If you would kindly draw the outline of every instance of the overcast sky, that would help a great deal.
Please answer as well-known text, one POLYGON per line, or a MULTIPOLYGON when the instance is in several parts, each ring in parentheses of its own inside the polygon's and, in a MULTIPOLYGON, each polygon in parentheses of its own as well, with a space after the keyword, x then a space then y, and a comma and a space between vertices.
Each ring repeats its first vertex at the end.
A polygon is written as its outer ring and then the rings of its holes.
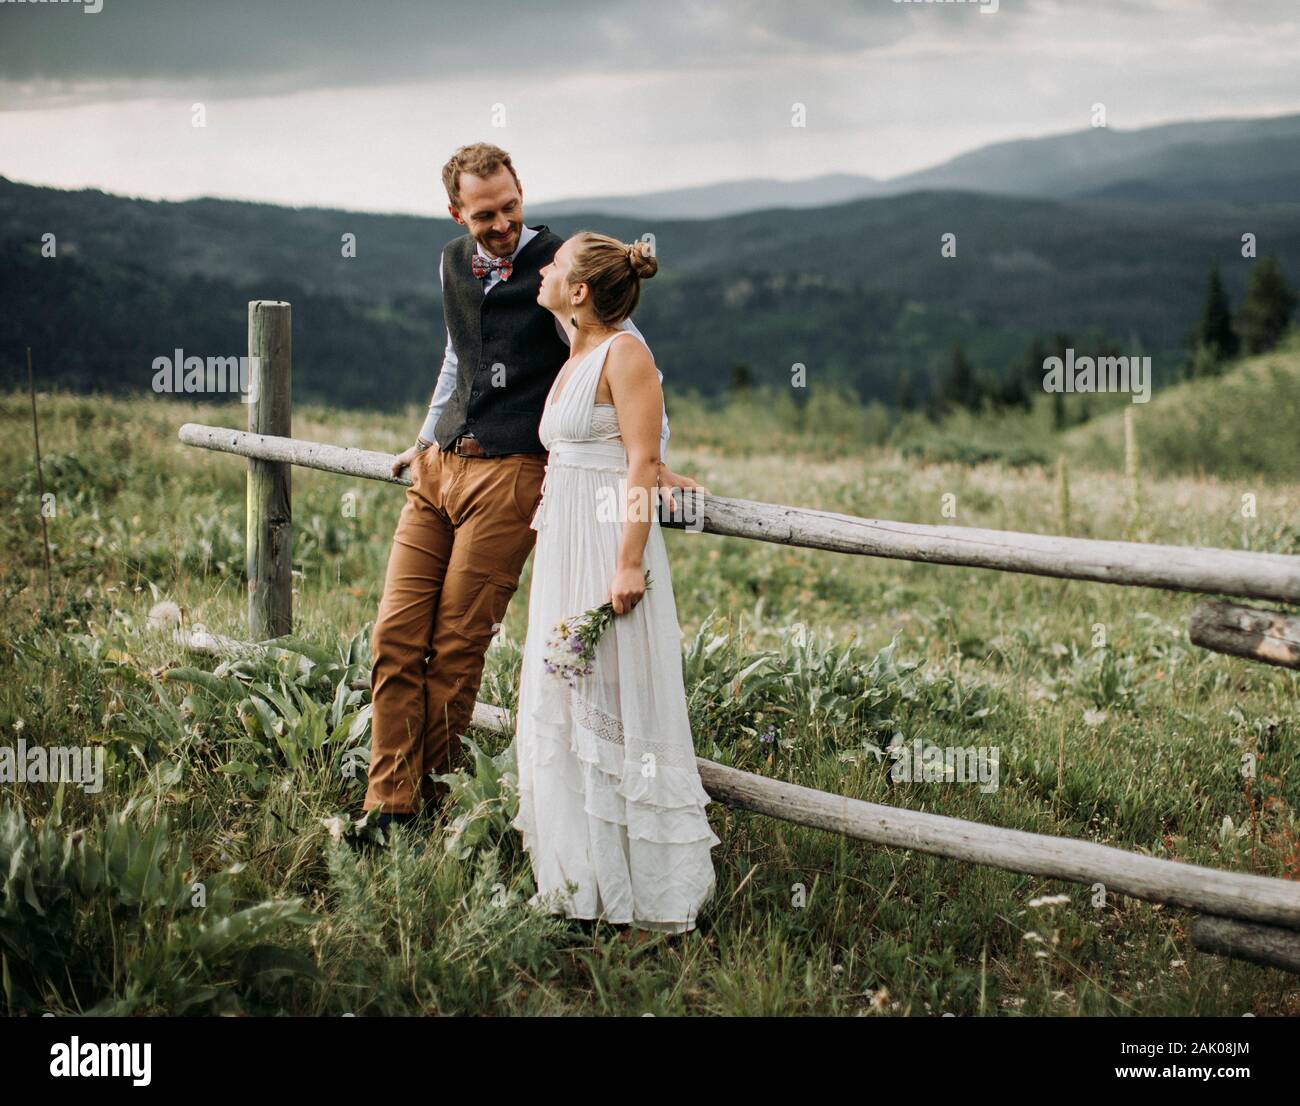
POLYGON ((438 170, 457 144, 492 140, 511 151, 531 202, 586 195, 635 193, 754 176, 797 178, 838 171, 890 178, 993 141, 1082 129, 1099 101, 1116 129, 1194 118, 1285 114, 1300 111, 1300 17, 1296 0, 1002 0, 995 13, 967 4, 898 3, 893 0, 634 0, 448 3, 432 0, 108 0, 92 15, 77 4, 0 2, 0 174, 27 182, 176 200, 202 195, 368 210, 444 213, 438 170), (806 105, 806 127, 791 126, 793 104, 806 105), (205 105, 206 127, 192 126, 194 103, 205 105))

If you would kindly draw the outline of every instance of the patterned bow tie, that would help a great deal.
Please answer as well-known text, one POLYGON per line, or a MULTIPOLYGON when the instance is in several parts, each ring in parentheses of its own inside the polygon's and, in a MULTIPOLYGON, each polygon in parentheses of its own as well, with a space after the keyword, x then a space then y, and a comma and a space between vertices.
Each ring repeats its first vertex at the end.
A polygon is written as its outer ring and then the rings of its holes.
POLYGON ((509 258, 487 258, 475 252, 471 260, 473 275, 477 278, 481 279, 487 276, 494 270, 498 271, 502 280, 508 280, 512 272, 513 264, 509 258))

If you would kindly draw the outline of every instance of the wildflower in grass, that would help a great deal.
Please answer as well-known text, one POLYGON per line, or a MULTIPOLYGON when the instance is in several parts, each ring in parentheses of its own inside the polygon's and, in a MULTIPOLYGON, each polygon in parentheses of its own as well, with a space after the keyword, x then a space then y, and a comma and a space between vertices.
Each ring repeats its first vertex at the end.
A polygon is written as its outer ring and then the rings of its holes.
POLYGON ((180 626, 182 621, 182 616, 180 608, 174 601, 160 601, 151 608, 148 614, 148 627, 153 630, 160 630, 180 626))
MULTIPOLYGON (((576 687, 576 677, 591 675, 597 645, 615 616, 612 601, 608 601, 576 616, 560 620, 553 629, 544 663, 546 672, 576 687)), ((648 569, 645 573, 646 590, 652 586, 648 569)))
POLYGON ((1038 908, 1044 906, 1062 905, 1070 902, 1070 898, 1068 894, 1060 894, 1058 895, 1044 896, 1029 900, 1027 904, 1030 908, 1038 908))

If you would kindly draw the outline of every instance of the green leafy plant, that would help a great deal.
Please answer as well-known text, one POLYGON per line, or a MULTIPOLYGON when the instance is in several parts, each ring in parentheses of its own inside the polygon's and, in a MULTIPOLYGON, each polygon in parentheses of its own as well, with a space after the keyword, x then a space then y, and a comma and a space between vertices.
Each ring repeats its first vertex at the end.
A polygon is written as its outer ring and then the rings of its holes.
POLYGON ((518 809, 517 772, 513 743, 494 757, 468 736, 462 736, 461 741, 468 748, 471 758, 471 769, 436 775, 435 779, 450 786, 445 808, 450 819, 445 843, 447 851, 462 860, 470 858, 483 849, 497 845, 511 835, 511 823, 518 809))
POLYGON ((204 874, 193 862, 183 837, 172 837, 167 816, 155 812, 152 799, 137 797, 93 826, 69 831, 62 824, 62 788, 51 811, 38 828, 31 825, 20 808, 0 800, 0 935, 5 1001, 10 1014, 65 1007, 89 1013, 119 1015, 161 1010, 171 1013, 210 1011, 239 1000, 240 978, 247 984, 263 971, 314 978, 319 974, 310 960, 292 948, 274 943, 291 927, 315 923, 299 899, 275 900, 236 907, 233 883, 242 866, 204 874))

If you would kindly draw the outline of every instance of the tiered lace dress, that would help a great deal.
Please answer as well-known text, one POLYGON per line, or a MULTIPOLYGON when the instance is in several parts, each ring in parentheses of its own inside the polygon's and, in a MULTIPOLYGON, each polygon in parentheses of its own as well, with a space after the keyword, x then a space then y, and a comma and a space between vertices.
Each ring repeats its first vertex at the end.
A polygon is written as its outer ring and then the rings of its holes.
POLYGON ((538 433, 549 454, 542 501, 530 525, 537 531, 515 737, 520 807, 514 823, 531 858, 537 893, 530 902, 556 913, 671 932, 694 929, 699 910, 715 891, 715 874, 709 850, 720 843, 704 812, 710 799, 700 782, 683 684, 679 626, 666 551, 657 516, 654 512, 642 566, 651 573, 651 586, 631 611, 615 617, 597 647, 592 676, 577 677, 574 689, 544 666, 555 623, 608 601, 622 534, 628 461, 613 405, 593 403, 606 354, 617 334, 598 347, 550 390, 538 433))

